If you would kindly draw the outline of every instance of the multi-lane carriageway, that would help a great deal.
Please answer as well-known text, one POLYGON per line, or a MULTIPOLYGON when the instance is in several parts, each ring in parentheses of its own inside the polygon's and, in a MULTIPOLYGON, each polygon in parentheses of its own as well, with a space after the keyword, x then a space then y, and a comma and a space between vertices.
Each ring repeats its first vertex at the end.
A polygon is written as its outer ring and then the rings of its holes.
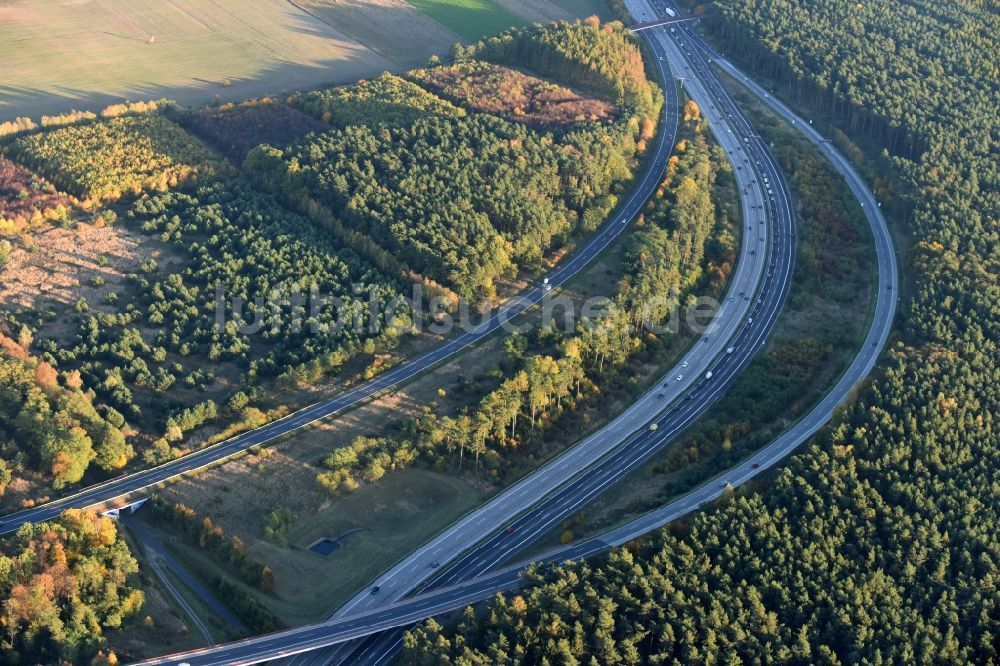
MULTIPOLYGON (((468 603, 515 584, 517 566, 485 577, 479 576, 525 545, 563 515, 567 515, 657 449, 687 423, 685 404, 708 403, 750 358, 725 355, 713 371, 713 382, 701 381, 657 421, 658 429, 637 431, 622 447, 525 512, 505 529, 490 535, 486 542, 466 552, 419 595, 402 601, 390 600, 390 607, 370 602, 374 610, 347 609, 342 620, 225 646, 225 656, 217 652, 183 655, 200 663, 243 663, 313 649, 389 627, 410 624, 416 616, 424 617, 468 603), (469 581, 458 585, 446 585, 455 580, 469 581)), ((767 278, 756 302, 757 326, 748 318, 734 341, 740 349, 753 350, 764 337, 786 294, 793 250, 790 209, 784 182, 768 152, 710 72, 700 46, 690 39, 673 44, 661 34, 657 39, 666 50, 656 52, 669 58, 680 71, 694 68, 699 76, 690 76, 686 87, 714 124, 723 145, 729 143, 721 131, 745 139, 744 165, 760 178, 767 172, 769 188, 766 214, 773 224, 785 219, 787 225, 783 240, 778 228, 767 254, 767 278), (695 48, 685 60, 679 46, 695 48)), ((739 485, 777 462, 825 422, 856 381, 867 374, 888 334, 894 308, 895 260, 876 205, 870 204, 867 213, 876 233, 880 270, 880 289, 875 320, 864 349, 827 399, 791 430, 762 451, 751 461, 695 491, 602 537, 571 546, 552 555, 552 559, 585 556, 631 539, 718 496, 728 485, 739 485), (889 298, 881 294, 881 286, 888 286, 889 298)), ((346 654, 323 653, 326 659, 348 656, 352 662, 379 663, 395 651, 395 640, 390 635, 346 654)), ((861 199, 870 198, 849 167, 834 160, 861 199)), ((743 152, 737 142, 736 148, 726 148, 738 172, 743 171, 736 155, 743 152)))
MULTIPOLYGON (((73 495, 31 508, 0 517, 0 535, 13 533, 25 522, 40 522, 54 518, 67 508, 84 508, 104 505, 179 477, 184 474, 220 463, 256 445, 267 444, 319 421, 342 413, 378 395, 394 389, 487 338, 509 321, 531 308, 572 278, 627 230, 627 223, 636 216, 657 187, 675 138, 676 114, 673 109, 668 115, 667 130, 660 133, 646 167, 636 180, 631 193, 623 201, 614 215, 578 250, 559 264, 547 277, 547 283, 540 282, 492 313, 484 321, 440 345, 352 389, 304 408, 259 428, 153 468, 91 486, 73 495)), ((703 369, 711 352, 717 352, 717 344, 691 359, 692 371, 703 369)), ((736 276, 747 290, 752 290, 756 282, 752 272, 747 270, 736 276)), ((719 322, 734 320, 741 315, 735 307, 717 315, 719 322)), ((669 98, 666 106, 674 109, 669 98)), ((684 389, 689 380, 677 389, 684 389)))
MULTIPOLYGON (((487 543, 468 551, 420 594, 382 606, 375 602, 371 610, 350 609, 344 617, 322 624, 249 640, 214 649, 165 658, 155 663, 249 663, 310 650, 412 622, 490 596, 493 592, 515 586, 520 565, 476 577, 475 570, 487 570, 528 542, 562 506, 574 504, 582 495, 575 495, 570 484, 538 502, 538 510, 525 511, 510 528, 490 535, 487 543), (447 586, 449 580, 466 579, 463 583, 447 586)), ((874 316, 867 339, 855 360, 828 396, 798 423, 747 462, 669 504, 596 538, 555 551, 545 559, 552 561, 587 556, 629 540, 690 511, 723 493, 726 487, 739 485, 777 463, 826 422, 853 387, 870 371, 890 331, 898 289, 895 255, 876 202, 849 164, 818 133, 725 62, 718 63, 748 85, 753 91, 804 132, 834 162, 864 206, 876 240, 879 283, 874 316)), ((678 71, 690 72, 686 86, 719 129, 725 122, 722 115, 732 113, 734 124, 724 131, 752 131, 711 74, 703 44, 689 31, 671 46, 665 34, 657 37, 668 49, 667 57, 678 65, 678 71), (694 85, 704 79, 700 91, 694 85)), ((392 632, 356 650, 339 654, 316 651, 327 659, 347 656, 352 663, 379 663, 396 651, 392 632)), ((658 430, 638 432, 629 441, 655 440, 654 432, 667 436, 671 416, 684 410, 674 406, 658 420, 658 430)), ((606 461, 615 460, 610 469, 621 469, 628 464, 623 456, 612 454, 584 473, 592 473, 606 461)), ((743 134, 750 152, 744 159, 756 161, 759 154, 762 167, 769 156, 755 151, 750 136, 743 134)), ((682 402, 711 399, 709 395, 698 396, 694 390, 682 402)), ((776 170, 767 182, 785 186, 776 170)), ((744 335, 755 329, 753 324, 743 329, 744 335)), ((776 207, 771 207, 768 216, 778 215, 776 207)), ((761 294, 768 295, 766 283, 761 294)))
MULTIPOLYGON (((331 620, 401 599, 434 578, 433 587, 471 578, 515 554, 645 461, 691 423, 720 396, 763 343, 787 295, 794 256, 793 217, 787 193, 776 165, 749 159, 747 151, 758 151, 760 159, 767 159, 756 138, 753 146, 741 140, 743 132, 720 114, 709 119, 727 132, 716 131, 718 140, 734 160, 745 160, 733 171, 740 190, 745 219, 751 223, 743 236, 741 259, 715 325, 673 371, 615 421, 453 525, 393 567, 336 612, 331 620), (775 178, 777 194, 767 196, 764 183, 775 178), (483 535, 493 535, 470 550, 467 546, 483 539, 483 535), (652 418, 657 430, 648 430, 652 418)), ((397 631, 350 650, 342 648, 299 657, 292 664, 327 663, 341 659, 353 663, 377 662, 389 657, 400 640, 397 631)), ((670 81, 669 66, 675 64, 661 44, 653 41, 652 46, 663 81, 670 81)), ((666 84, 668 108, 676 112, 675 86, 666 84)))
MULTIPOLYGON (((704 67, 706 83, 693 76, 684 86, 702 109, 731 162, 744 202, 745 234, 742 260, 745 267, 756 268, 764 278, 757 293, 730 288, 725 304, 741 300, 748 304, 746 314, 727 343, 734 353, 718 355, 710 365, 711 379, 703 374, 663 413, 654 420, 657 429, 640 428, 618 441, 606 456, 549 493, 525 498, 523 511, 505 526, 494 524, 487 537, 438 572, 438 559, 408 572, 397 566, 375 582, 381 591, 394 584, 410 593, 413 573, 424 579, 434 578, 425 590, 451 585, 483 575, 538 539, 611 485, 646 462, 689 425, 727 389, 758 350, 771 329, 788 294, 794 258, 794 219, 789 192, 776 162, 735 105, 704 67), (396 581, 401 572, 410 574, 407 590, 396 581)), ((357 645, 301 656, 292 664, 323 664, 331 662, 377 664, 387 661, 401 645, 401 632, 397 630, 375 636, 357 645)), ((651 46, 659 63, 667 62, 676 73, 697 61, 690 55, 686 60, 670 39, 651 39, 651 46)), ((333 616, 339 618, 386 603, 363 591, 333 616)), ((601 430, 596 436, 606 438, 618 436, 601 430)), ((673 376, 666 375, 667 388, 673 376)))

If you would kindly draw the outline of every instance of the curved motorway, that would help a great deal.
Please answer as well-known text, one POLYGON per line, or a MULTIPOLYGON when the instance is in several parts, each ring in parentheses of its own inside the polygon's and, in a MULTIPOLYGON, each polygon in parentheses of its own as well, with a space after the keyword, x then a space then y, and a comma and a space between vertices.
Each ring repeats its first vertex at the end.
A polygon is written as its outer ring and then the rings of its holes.
MULTIPOLYGON (((708 368, 710 375, 700 372, 663 414, 654 418, 655 430, 644 426, 625 435, 607 427, 589 438, 605 441, 605 454, 566 481, 548 475, 548 485, 532 495, 527 484, 517 484, 505 493, 517 502, 513 511, 501 512, 490 502, 484 508, 493 520, 484 520, 477 533, 460 524, 450 528, 377 580, 378 593, 361 592, 333 616, 339 618, 386 603, 378 597, 390 588, 388 601, 396 601, 416 588, 414 577, 422 581, 434 577, 429 590, 475 578, 486 573, 527 546, 662 450, 712 405, 736 379, 764 343, 780 313, 789 292, 795 253, 794 214, 787 185, 773 156, 697 53, 685 53, 664 29, 649 35, 657 59, 664 55, 674 72, 683 73, 695 68, 698 76, 683 76, 687 93, 698 103, 731 162, 743 199, 745 229, 743 263, 763 276, 757 292, 741 290, 738 282, 729 289, 723 309, 738 302, 746 308, 708 368), (477 543, 444 567, 440 566, 470 543, 477 543), (450 533, 463 539, 453 539, 450 551, 441 547, 450 533)), ((306 655, 292 663, 325 664, 335 660, 356 664, 380 664, 388 661, 401 645, 401 630, 377 635, 358 645, 306 655)), ((640 402, 629 409, 646 421, 656 412, 640 402)), ((667 375, 662 391, 673 386, 673 373, 667 375)), ((587 440, 573 448, 570 453, 586 448, 587 440)), ((705 342, 695 344, 695 354, 705 342)))
MULTIPOLYGON (((683 39, 676 44, 664 33, 656 36, 657 56, 663 54, 681 71, 694 69, 698 76, 688 76, 687 89, 704 110, 734 164, 734 173, 743 173, 748 199, 753 184, 769 191, 763 209, 749 203, 747 241, 762 245, 760 268, 767 266, 767 274, 759 293, 749 298, 750 315, 732 339, 733 354, 724 353, 714 359, 711 380, 700 378, 686 389, 687 393, 656 420, 657 430, 642 429, 625 438, 609 454, 549 494, 532 503, 503 530, 496 532, 446 567, 438 570, 439 560, 432 561, 419 578, 442 572, 423 594, 400 601, 387 594, 381 600, 382 584, 391 584, 400 567, 379 579, 378 594, 361 594, 328 623, 252 639, 218 649, 182 655, 193 663, 246 663, 293 654, 410 623, 418 616, 425 617, 484 597, 516 584, 518 566, 481 577, 626 473, 645 461, 702 412, 733 380, 763 342, 787 295, 795 247, 792 214, 786 185, 769 152, 712 75, 699 48, 683 58, 683 39), (754 232, 753 219, 762 216, 763 232, 754 232), (459 579, 466 582, 442 588, 459 579), (775 227, 771 238, 765 230, 775 227)), ((556 560, 590 555, 646 532, 720 494, 725 486, 738 484, 781 459, 805 437, 791 431, 759 454, 756 470, 746 463, 748 473, 708 483, 686 496, 601 537, 560 549, 545 559, 556 560)), ((842 385, 853 385, 855 371, 867 373, 887 335, 893 312, 879 307, 875 322, 884 321, 884 327, 873 327, 870 336, 877 336, 873 353, 862 353, 828 399, 796 426, 806 429, 828 402, 838 403, 848 391, 842 385)), ((348 655, 352 662, 379 663, 395 652, 398 636, 390 632, 346 653, 319 651, 317 663, 348 655)), ((894 262, 887 271, 880 251, 880 279, 895 280, 894 262)), ((813 431, 830 416, 821 416, 813 431)), ((181 655, 152 662, 167 663, 181 655)), ((435 545, 433 540, 422 552, 435 545)))
MULTIPOLYGON (((783 235, 779 226, 768 250, 768 275, 760 293, 756 320, 743 326, 734 341, 747 355, 726 354, 715 359, 712 381, 696 381, 687 395, 657 419, 658 429, 636 431, 611 452, 564 485, 531 504, 510 525, 514 531, 486 532, 487 540, 462 554, 421 594, 401 600, 372 600, 370 610, 358 611, 358 602, 333 621, 210 649, 154 660, 148 663, 252 663, 326 646, 400 626, 479 600, 516 585, 522 564, 481 576, 522 547, 631 468, 657 450, 685 423, 697 404, 708 404, 739 372, 778 314, 768 316, 774 304, 779 311, 788 287, 784 266, 790 272, 790 261, 782 260, 783 252, 794 253, 790 226, 783 235)), ((542 559, 552 561, 587 556, 626 542, 692 510, 774 466, 825 423, 858 383, 871 371, 890 333, 898 290, 896 258, 885 222, 871 193, 846 160, 808 124, 729 64, 713 54, 691 30, 682 29, 675 42, 663 31, 655 36, 671 62, 687 75, 686 88, 711 119, 722 141, 729 132, 747 139, 743 160, 750 160, 759 179, 766 173, 776 200, 768 201, 767 216, 774 224, 791 215, 784 184, 771 157, 712 74, 706 53, 806 134, 835 165, 863 205, 876 241, 879 282, 873 321, 863 347, 830 393, 799 422, 747 461, 672 502, 596 538, 556 550, 542 559)), ((349 654, 352 660, 376 664, 394 652, 395 638, 382 637, 349 654)), ((737 167, 742 154, 738 147, 727 151, 737 167)), ((643 7, 632 7, 637 18, 647 18, 643 7)))

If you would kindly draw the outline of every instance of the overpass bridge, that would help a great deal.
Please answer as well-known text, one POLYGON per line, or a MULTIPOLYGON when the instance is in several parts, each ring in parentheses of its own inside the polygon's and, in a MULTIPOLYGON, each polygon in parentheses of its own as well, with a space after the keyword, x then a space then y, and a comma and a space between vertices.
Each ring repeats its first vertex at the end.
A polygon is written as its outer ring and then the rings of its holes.
POLYGON ((628 26, 628 29, 633 32, 637 32, 656 27, 664 26, 669 24, 695 21, 699 20, 703 17, 699 15, 690 15, 686 16, 681 16, 665 17, 651 21, 638 23, 628 26))
POLYGON ((143 498, 118 506, 100 511, 100 515, 109 517, 116 520, 118 519, 122 513, 126 513, 130 514, 134 513, 144 504, 148 501, 149 497, 143 497, 143 498))

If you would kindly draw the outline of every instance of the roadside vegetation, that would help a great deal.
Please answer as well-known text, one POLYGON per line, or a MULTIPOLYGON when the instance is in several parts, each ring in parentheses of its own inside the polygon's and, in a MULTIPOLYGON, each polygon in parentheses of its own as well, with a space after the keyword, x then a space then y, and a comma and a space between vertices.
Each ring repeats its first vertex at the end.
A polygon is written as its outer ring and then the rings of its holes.
POLYGON ((996 636, 998 553, 996 486, 997 438, 993 416, 998 411, 997 248, 1000 179, 990 137, 997 133, 996 17, 987 7, 948 1, 910 4, 719 0, 713 31, 739 62, 770 77, 777 91, 845 132, 834 135, 854 161, 883 175, 875 184, 884 208, 905 224, 912 246, 904 249, 910 280, 899 333, 878 373, 836 420, 777 473, 766 489, 741 491, 716 507, 605 558, 534 572, 523 591, 493 601, 482 614, 468 613, 456 627, 443 632, 433 621, 410 634, 407 659, 413 663, 506 663, 547 660, 634 663, 650 661, 843 663, 847 661, 991 663, 998 659, 996 636))
POLYGON ((317 477, 321 484, 332 491, 352 491, 362 483, 375 483, 388 471, 406 467, 420 459, 440 471, 483 473, 505 485, 589 428, 579 417, 594 402, 617 402, 618 394, 640 388, 619 379, 636 376, 645 365, 662 363, 678 341, 675 333, 652 334, 646 327, 661 325, 679 309, 688 307, 697 287, 716 294, 728 278, 735 252, 734 221, 713 201, 718 173, 727 171, 727 162, 704 138, 700 121, 695 115, 666 168, 661 190, 638 221, 624 252, 623 272, 603 318, 578 322, 576 331, 564 332, 558 322, 505 338, 493 388, 476 403, 458 413, 441 413, 431 408, 421 417, 403 427, 403 437, 358 438, 349 446, 333 450, 322 463, 328 469, 317 477))
POLYGON ((30 663, 87 663, 99 665, 118 663, 114 652, 107 649, 104 633, 131 621, 143 605, 143 593, 132 584, 138 567, 114 521, 91 512, 68 510, 56 520, 33 526, 27 525, 0 543, 0 641, 0 663, 15 665, 30 663))
POLYGON ((764 138, 774 143, 773 151, 789 181, 797 213, 797 257, 789 300, 764 348, 712 410, 689 429, 677 442, 630 477, 598 497, 579 514, 561 525, 538 546, 541 550, 559 541, 591 535, 663 504, 751 455, 810 409, 846 369, 863 340, 874 294, 873 251, 871 235, 861 209, 846 183, 814 146, 733 80, 721 75, 730 92, 764 138))

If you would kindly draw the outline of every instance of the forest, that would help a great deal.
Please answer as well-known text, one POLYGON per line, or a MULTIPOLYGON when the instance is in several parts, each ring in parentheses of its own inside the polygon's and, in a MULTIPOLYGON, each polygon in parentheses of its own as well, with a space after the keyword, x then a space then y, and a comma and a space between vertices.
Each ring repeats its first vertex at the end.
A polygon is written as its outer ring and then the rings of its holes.
POLYGON ((905 252, 908 283, 899 333, 874 378, 845 412, 763 485, 743 491, 636 544, 600 559, 531 572, 523 590, 496 599, 480 612, 470 610, 449 628, 430 621, 407 635, 407 661, 416 664, 603 663, 991 663, 997 661, 1000 605, 997 486, 998 340, 1000 290, 997 280, 1000 191, 993 138, 997 132, 997 17, 987 6, 951 1, 840 3, 829 0, 717 0, 709 24, 725 50, 758 74, 771 77, 778 92, 843 126, 840 143, 849 135, 869 151, 854 146, 850 153, 880 175, 875 186, 891 215, 904 223, 911 245, 905 252))
POLYGON ((75 204, 74 198, 57 191, 51 184, 17 164, 0 155, 0 234, 10 235, 33 223, 37 224, 44 220, 65 220, 69 211, 75 204))
POLYGON ((93 201, 115 200, 126 194, 136 195, 143 190, 165 190, 181 182, 214 177, 228 171, 230 167, 206 146, 160 113, 148 112, 132 115, 124 115, 92 122, 82 122, 32 133, 15 139, 8 148, 11 157, 41 174, 60 189, 81 199, 93 201))
MULTIPOLYGON (((413 272, 468 298, 493 297, 499 280, 513 276, 519 268, 538 269, 545 253, 565 243, 595 209, 607 212, 606 197, 617 192, 630 175, 634 157, 652 136, 662 95, 646 80, 639 49, 623 31, 595 24, 563 24, 510 32, 503 43, 517 46, 519 52, 498 47, 482 53, 487 58, 518 59, 527 67, 545 66, 547 50, 558 49, 565 65, 542 73, 596 90, 620 106, 620 117, 613 124, 585 117, 581 123, 533 128, 487 113, 469 113, 415 84, 437 79, 433 72, 412 72, 411 81, 388 75, 350 87, 293 96, 291 104, 340 128, 336 131, 312 135, 304 143, 284 150, 266 146, 250 152, 245 167, 261 181, 384 270, 407 278, 413 272), (593 46, 612 60, 593 70, 583 54, 593 46), (611 91, 608 77, 624 78, 627 94, 611 91)), ((459 71, 466 73, 489 71, 490 65, 471 65, 472 51, 465 52, 459 71)), ((478 101, 453 89, 454 99, 475 109, 478 101)))
MULTIPOLYGON (((135 294, 134 303, 111 314, 104 312, 80 312, 76 334, 68 342, 47 337, 33 341, 48 363, 92 390, 110 412, 153 436, 143 440, 142 459, 148 464, 170 459, 186 433, 222 415, 242 417, 248 426, 260 420, 260 411, 248 406, 264 379, 313 380, 337 367, 358 351, 385 347, 408 326, 408 310, 398 309, 390 321, 379 320, 369 329, 369 306, 388 312, 387 302, 399 295, 396 287, 352 252, 338 246, 306 220, 279 206, 270 195, 260 193, 237 181, 218 181, 186 193, 173 192, 142 197, 133 203, 126 216, 162 242, 176 245, 187 259, 183 267, 167 269, 150 260, 127 278, 135 294), (241 370, 240 380, 230 383, 230 397, 221 409, 210 399, 194 405, 173 398, 172 389, 205 389, 230 365, 241 370), (221 285, 224 323, 219 327, 216 285, 221 285)), ((56 485, 79 480, 88 463, 83 446, 70 473, 56 476, 56 485)), ((102 469, 118 469, 134 454, 129 446, 124 457, 97 456, 102 469)))
POLYGON ((308 133, 327 131, 327 125, 271 98, 264 98, 257 100, 250 100, 237 104, 229 103, 206 107, 182 116, 180 122, 187 129, 237 163, 241 162, 249 150, 263 143, 279 146, 289 145, 308 133))
POLYGON ((667 164, 658 193, 636 223, 636 230, 626 247, 624 275, 614 291, 607 318, 580 321, 575 332, 565 334, 555 328, 536 327, 529 334, 513 334, 504 341, 504 358, 498 370, 498 381, 475 404, 459 413, 449 414, 432 409, 403 427, 400 436, 359 437, 349 445, 335 449, 325 459, 317 481, 330 491, 351 492, 362 483, 375 483, 387 473, 421 461, 440 471, 482 473, 505 482, 520 472, 516 463, 531 456, 543 456, 555 429, 590 403, 609 400, 611 384, 634 372, 624 366, 633 359, 640 364, 655 356, 671 335, 650 336, 644 327, 663 323, 697 283, 704 286, 703 275, 719 286, 730 272, 735 242, 725 216, 712 198, 718 173, 729 168, 724 156, 706 141, 696 115, 682 131, 684 138, 667 164), (714 234, 715 245, 725 248, 721 253, 709 248, 708 239, 714 234))
POLYGON ((60 373, 49 363, 33 356, 27 351, 33 339, 30 330, 22 328, 15 340, 0 326, 0 496, 21 468, 40 471, 52 479, 52 485, 57 488, 78 482, 91 462, 107 472, 122 468, 135 453, 123 434, 124 416, 112 409, 106 407, 101 415, 96 409, 91 395, 83 391, 80 373, 76 371, 60 373))
POLYGON ((106 650, 105 631, 119 627, 141 609, 143 602, 143 593, 131 585, 131 579, 139 568, 114 520, 89 512, 68 509, 58 519, 36 525, 26 524, 13 536, 5 538, 0 545, 0 653, 0 663, 14 665, 27 664, 87 663, 98 665, 119 663, 114 653, 106 650))
POLYGON ((314 117, 339 128, 361 125, 372 126, 406 126, 421 118, 432 116, 465 116, 465 110, 442 99, 413 82, 389 73, 384 73, 376 78, 345 87, 324 89, 294 94, 289 99, 290 105, 314 117))
POLYGON ((640 120, 649 120, 655 117, 660 93, 647 78, 642 55, 621 23, 613 22, 601 26, 597 17, 591 17, 582 22, 559 22, 540 27, 518 28, 467 46, 455 45, 452 55, 457 64, 472 60, 481 60, 519 67, 525 67, 542 76, 551 78, 621 106, 632 108, 640 120))
POLYGON ((584 210, 630 175, 630 160, 635 143, 627 126, 576 130, 557 142, 522 125, 484 114, 456 118, 425 117, 406 127, 375 130, 360 125, 312 137, 306 144, 284 151, 257 149, 248 159, 267 182, 293 200, 315 199, 341 217, 345 226, 359 232, 408 267, 470 298, 494 296, 497 279, 512 275, 518 265, 538 269, 544 252, 569 238, 584 210))

